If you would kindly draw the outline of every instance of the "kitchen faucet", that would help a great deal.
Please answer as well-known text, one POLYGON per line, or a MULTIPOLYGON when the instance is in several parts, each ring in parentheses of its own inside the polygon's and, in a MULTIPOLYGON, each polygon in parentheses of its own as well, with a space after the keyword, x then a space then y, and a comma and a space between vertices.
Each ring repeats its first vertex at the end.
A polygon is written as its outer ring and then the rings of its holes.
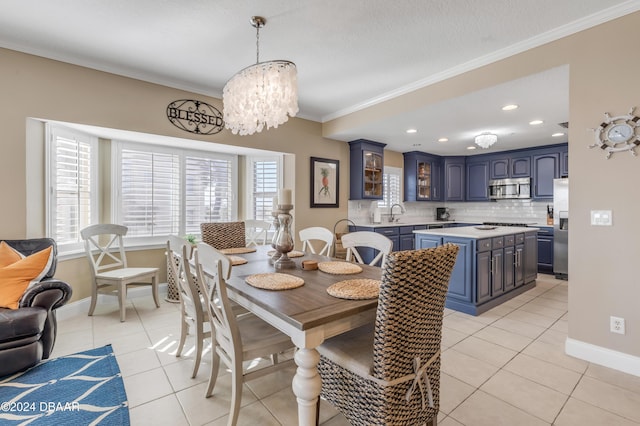
POLYGON ((396 203, 397 204, 393 204, 390 208, 390 213, 389 211, 390 216, 389 218, 389 222, 393 222, 394 220, 393 208, 396 206, 400 207, 401 211, 401 215, 403 213, 405 213, 405 211, 404 207, 400 204, 396 203))

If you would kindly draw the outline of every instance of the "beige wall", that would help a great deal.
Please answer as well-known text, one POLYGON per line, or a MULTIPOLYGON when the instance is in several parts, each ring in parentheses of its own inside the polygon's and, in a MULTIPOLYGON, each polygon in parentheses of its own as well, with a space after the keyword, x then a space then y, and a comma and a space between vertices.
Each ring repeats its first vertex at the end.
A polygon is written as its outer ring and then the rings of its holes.
POLYGON ((593 132, 587 129, 596 127, 603 121, 605 112, 615 115, 625 115, 632 106, 638 107, 635 113, 640 115, 640 93, 638 73, 640 58, 631 48, 640 38, 640 13, 634 13, 607 23, 419 90, 412 93, 326 123, 323 128, 324 135, 359 124, 383 120, 419 104, 433 103, 554 67, 568 64, 570 73, 570 120, 569 140, 571 225, 569 235, 569 338, 639 357, 640 353, 640 311, 637 307, 640 299, 640 287, 638 277, 640 253, 637 242, 637 219, 640 215, 640 159, 627 152, 616 154, 607 161, 601 151, 588 149, 593 140, 593 132), (590 225, 590 210, 613 210, 613 227, 595 227, 590 225), (627 335, 612 334, 609 330, 609 319, 611 315, 626 318, 627 335))
MULTIPOLYGON (((40 167, 30 167, 27 176, 27 149, 37 151, 43 148, 27 144, 27 122, 29 117, 62 121, 241 146, 293 154, 285 159, 285 186, 294 188, 294 214, 296 230, 317 224, 331 229, 336 221, 347 216, 349 153, 348 144, 321 137, 321 124, 303 119, 292 119, 283 126, 251 136, 235 136, 226 130, 216 135, 199 137, 178 129, 166 119, 165 110, 170 102, 179 99, 200 99, 222 109, 220 100, 144 82, 7 50, 0 49, 0 92, 5 100, 0 107, 3 126, 2 155, 0 159, 0 175, 3 182, 1 195, 7 206, 0 213, 0 237, 6 238, 42 237, 44 226, 44 194, 31 191, 27 197, 27 181, 32 180, 28 187, 41 187, 44 177, 44 156, 37 157, 40 167), (311 208, 309 201, 309 156, 340 159, 340 208, 311 208)), ((57 277, 68 281, 74 288, 74 300, 89 296, 89 272, 86 259, 79 259, 60 262, 57 277)), ((163 250, 154 250, 147 252, 130 252, 132 265, 148 263, 163 266, 163 250)), ((42 137, 42 130, 30 121, 29 136, 42 137)), ((108 178, 102 182, 108 186, 108 178)))
MULTIPOLYGON (((635 240, 637 219, 640 215, 640 159, 623 152, 606 161, 601 151, 587 149, 593 137, 587 129, 599 125, 607 111, 614 115, 626 113, 632 105, 640 107, 638 76, 640 60, 633 48, 639 39, 640 13, 636 13, 526 52, 322 125, 295 118, 280 128, 249 137, 236 137, 227 132, 199 139, 214 142, 295 153, 295 177, 287 176, 286 182, 295 182, 296 229, 316 224, 330 227, 347 214, 349 145, 321 137, 352 124, 383 119, 415 105, 447 99, 560 65, 570 64, 570 130, 569 134, 571 223, 569 247, 569 338, 640 357, 640 312, 637 308, 640 292, 637 276, 640 251, 635 240), (341 159, 340 209, 309 209, 309 155, 341 159), (614 226, 598 228, 589 225, 589 212, 592 208, 613 210, 614 226), (625 317, 627 324, 627 335, 616 335, 609 332, 609 315, 625 317)), ((4 183, 2 193, 7 205, 0 214, 0 236, 19 238, 27 234, 27 219, 43 206, 27 205, 26 176, 25 121, 27 117, 37 117, 181 137, 191 136, 172 126, 164 117, 165 106, 174 99, 197 98, 220 107, 220 100, 0 49, 0 93, 4 94, 0 112, 4 123, 0 172, 4 183)), ((87 288, 85 267, 79 262, 61 262, 59 276, 79 289, 87 288)), ((402 165, 399 154, 386 152, 388 165, 402 165)), ((35 195, 29 194, 30 204, 35 195)))

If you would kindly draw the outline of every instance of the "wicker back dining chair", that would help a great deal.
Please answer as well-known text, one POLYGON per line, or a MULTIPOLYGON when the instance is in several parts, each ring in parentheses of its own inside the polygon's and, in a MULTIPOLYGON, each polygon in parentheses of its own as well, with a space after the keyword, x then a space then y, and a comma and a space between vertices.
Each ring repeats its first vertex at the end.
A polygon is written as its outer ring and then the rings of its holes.
POLYGON ((154 267, 129 267, 124 248, 123 238, 127 233, 128 229, 125 225, 111 224, 97 224, 86 227, 79 232, 84 241, 85 251, 90 264, 93 280, 91 302, 88 315, 93 316, 99 293, 118 297, 121 323, 125 321, 126 309, 125 303, 128 285, 151 285, 152 293, 156 307, 160 307, 158 297, 158 281, 159 269, 154 267))
POLYGON ((459 247, 453 244, 446 244, 436 248, 389 253, 383 271, 375 323, 326 340, 318 349, 321 357, 318 369, 322 379, 321 396, 334 405, 352 425, 412 425, 436 424, 439 406, 440 352, 444 304, 450 277, 455 263, 459 247))
POLYGON ((210 397, 214 390, 221 360, 232 373, 231 407, 227 425, 231 426, 236 424, 240 406, 243 382, 260 377, 293 364, 293 358, 279 362, 277 354, 295 347, 290 338, 253 314, 246 312, 238 315, 234 309, 228 298, 226 281, 231 267, 231 260, 226 256, 207 244, 199 243, 195 255, 196 275, 206 296, 206 304, 212 328, 214 330, 211 367, 211 373, 205 396, 210 397), (271 357, 271 363, 264 367, 247 370, 243 369, 243 362, 267 357, 271 357))
POLYGON ((358 263, 365 263, 357 249, 357 247, 363 247, 375 249, 379 252, 368 265, 374 265, 380 262, 383 268, 385 265, 385 255, 391 252, 393 247, 393 242, 387 237, 379 233, 370 231, 358 231, 345 234, 341 237, 342 246, 347 249, 346 256, 346 260, 351 262, 352 258, 358 263))
POLYGON ((223 222, 201 223, 200 225, 203 242, 219 250, 231 248, 246 247, 245 224, 242 220, 237 222, 223 222))
POLYGON ((331 256, 334 239, 334 234, 329 229, 322 227, 309 227, 299 231, 299 239, 303 242, 302 251, 307 251, 308 249, 311 253, 316 254, 316 251, 313 246, 312 241, 322 241, 324 244, 318 252, 317 254, 322 255, 331 256))
POLYGON ((189 265, 191 247, 185 240, 175 236, 170 236, 167 242, 168 271, 168 277, 173 279, 178 290, 181 307, 181 333, 175 357, 180 357, 190 330, 195 335, 195 359, 191 377, 195 378, 199 369, 205 338, 211 338, 211 329, 207 310, 204 298, 199 290, 198 284, 189 265))

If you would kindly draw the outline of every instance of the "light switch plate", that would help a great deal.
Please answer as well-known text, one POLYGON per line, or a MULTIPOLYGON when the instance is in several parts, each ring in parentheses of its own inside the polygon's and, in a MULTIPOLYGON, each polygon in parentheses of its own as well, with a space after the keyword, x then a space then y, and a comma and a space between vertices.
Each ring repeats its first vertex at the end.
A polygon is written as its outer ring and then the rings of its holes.
POLYGON ((612 226, 612 210, 591 210, 591 225, 596 226, 612 226))

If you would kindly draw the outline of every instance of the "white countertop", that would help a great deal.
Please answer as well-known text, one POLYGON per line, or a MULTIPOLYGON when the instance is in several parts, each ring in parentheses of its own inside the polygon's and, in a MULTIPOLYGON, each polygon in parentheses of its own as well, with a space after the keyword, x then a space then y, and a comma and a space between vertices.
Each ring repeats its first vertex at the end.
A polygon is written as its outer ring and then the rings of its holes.
POLYGON ((456 223, 460 221, 440 221, 425 219, 408 219, 406 220, 401 220, 398 222, 386 222, 386 221, 379 223, 361 222, 354 222, 356 226, 361 227, 368 227, 373 228, 406 226, 423 225, 448 224, 456 223))
POLYGON ((419 234, 423 234, 441 236, 446 236, 477 239, 497 237, 507 235, 518 233, 537 231, 538 228, 534 227, 516 227, 510 226, 496 227, 495 229, 483 230, 478 229, 474 226, 469 226, 463 227, 444 228, 428 230, 417 230, 412 232, 419 234))

